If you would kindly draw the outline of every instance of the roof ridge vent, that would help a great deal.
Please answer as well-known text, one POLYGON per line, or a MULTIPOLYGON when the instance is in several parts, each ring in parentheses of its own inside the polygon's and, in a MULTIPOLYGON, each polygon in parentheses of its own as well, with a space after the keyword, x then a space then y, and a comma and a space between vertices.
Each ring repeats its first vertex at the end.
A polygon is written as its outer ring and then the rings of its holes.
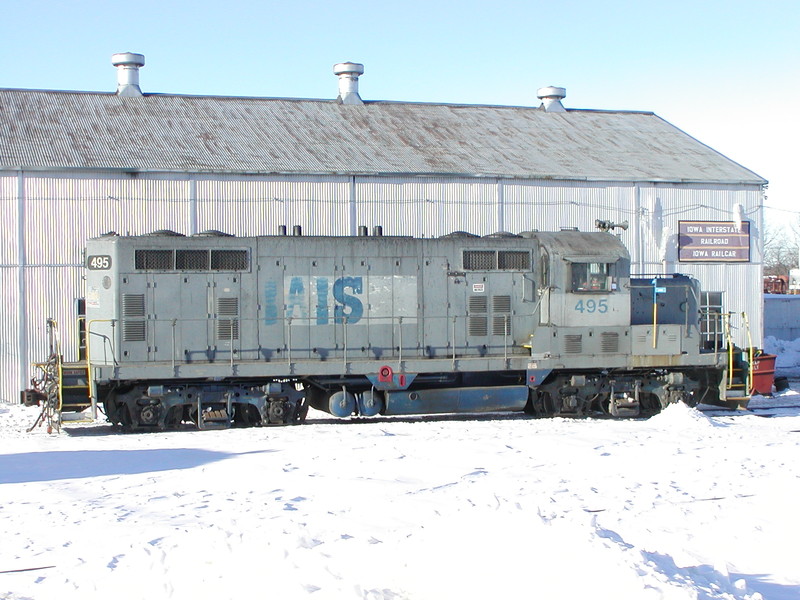
POLYGON ((363 102, 358 93, 358 77, 364 73, 364 65, 359 63, 347 62, 338 63, 333 66, 333 73, 339 77, 339 92, 337 100, 343 104, 352 105, 362 105, 363 102))
POLYGON ((145 65, 144 55, 130 52, 112 54, 111 60, 112 64, 117 68, 117 95, 122 96, 133 97, 142 96, 142 92, 139 86, 139 69, 145 65))
POLYGON ((560 101, 566 97, 566 89, 561 87, 550 86, 541 88, 537 92, 537 96, 542 102, 539 108, 547 112, 566 112, 566 110, 560 101))

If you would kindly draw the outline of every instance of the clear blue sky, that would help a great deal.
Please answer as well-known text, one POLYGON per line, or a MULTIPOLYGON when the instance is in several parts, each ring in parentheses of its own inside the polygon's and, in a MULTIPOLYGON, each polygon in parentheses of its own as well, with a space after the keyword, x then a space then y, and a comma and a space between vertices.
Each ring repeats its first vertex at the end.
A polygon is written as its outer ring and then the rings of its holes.
POLYGON ((5 3, 0 21, 0 87, 114 92, 117 81, 110 54, 129 51, 146 55, 140 79, 143 92, 209 95, 334 98, 338 90, 332 64, 349 60, 366 65, 359 89, 364 100, 382 100, 539 106, 535 91, 548 84, 567 88, 566 107, 652 111, 717 150, 769 180, 767 217, 770 222, 797 221, 800 205, 800 0, 675 0, 668 2, 612 0, 452 1, 261 1, 249 0, 112 2, 97 0, 66 2, 32 0, 5 3))

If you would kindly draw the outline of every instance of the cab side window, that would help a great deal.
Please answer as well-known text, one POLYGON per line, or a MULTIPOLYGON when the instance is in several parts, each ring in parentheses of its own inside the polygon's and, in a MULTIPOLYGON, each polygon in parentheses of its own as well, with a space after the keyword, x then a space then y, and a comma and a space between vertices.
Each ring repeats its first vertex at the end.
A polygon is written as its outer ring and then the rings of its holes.
POLYGON ((577 293, 592 292, 607 292, 616 290, 616 280, 613 267, 613 264, 603 263, 574 263, 571 265, 572 277, 572 291, 577 293))

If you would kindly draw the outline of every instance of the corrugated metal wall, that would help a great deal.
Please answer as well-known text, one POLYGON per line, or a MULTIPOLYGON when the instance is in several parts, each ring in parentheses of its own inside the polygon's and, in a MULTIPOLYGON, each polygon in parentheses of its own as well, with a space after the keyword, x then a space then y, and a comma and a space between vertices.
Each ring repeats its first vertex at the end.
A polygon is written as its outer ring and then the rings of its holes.
POLYGON ((27 261, 31 264, 80 264, 83 245, 86 238, 112 231, 122 234, 142 234, 161 229, 185 230, 189 221, 188 200, 189 185, 186 180, 146 177, 118 177, 86 176, 82 178, 57 174, 37 174, 25 174, 26 238, 27 261))
POLYGON ((61 351, 67 360, 75 360, 77 356, 77 335, 76 310, 74 304, 76 297, 83 297, 82 268, 63 266, 34 267, 30 265, 25 271, 25 283, 27 295, 26 310, 28 362, 45 361, 49 353, 46 320, 52 318, 58 323, 61 341, 61 351))
POLYGON ((305 235, 349 235, 351 178, 346 176, 334 177, 297 177, 245 179, 198 179, 196 186, 197 231, 218 230, 239 235, 275 235, 279 225, 286 225, 291 233, 293 225, 300 225, 305 235))
POLYGON ((418 178, 413 180, 398 178, 358 177, 355 182, 356 225, 383 226, 385 235, 409 235, 417 237, 435 237, 459 230, 469 231, 476 234, 492 233, 498 230, 497 220, 497 184, 495 180, 486 180, 443 178, 418 178))
POLYGON ((764 336, 773 336, 776 340, 793 341, 800 338, 800 296, 792 295, 765 295, 765 313, 764 336))
POLYGON ((19 202, 17 196, 18 178, 14 176, 0 176, 0 226, 3 233, 0 240, 0 268, 19 265, 19 251, 17 230, 19 226, 18 206, 19 202))
POLYGON ((757 189, 738 189, 728 186, 664 184, 639 185, 640 229, 638 248, 642 258, 637 265, 642 273, 682 273, 694 276, 701 281, 703 291, 724 292, 724 310, 731 313, 731 322, 736 343, 743 347, 750 345, 761 347, 763 339, 763 295, 762 291, 763 259, 762 241, 763 237, 763 193, 757 189), (750 263, 678 263, 678 221, 685 220, 734 221, 733 210, 736 204, 742 204, 745 217, 750 223, 750 263))
POLYGON ((633 184, 571 181, 508 181, 503 184, 503 198, 505 213, 505 229, 514 233, 527 230, 551 231, 574 226, 583 231, 595 231, 595 219, 610 220, 619 223, 626 220, 631 221, 635 214, 635 206, 633 202, 633 184))
MULTIPOLYGON (((761 191, 755 186, 744 187, 556 181, 505 180, 492 178, 305 176, 220 176, 204 174, 83 174, 6 172, 0 176, 0 222, 7 233, 0 245, 0 275, 3 305, 0 311, 0 400, 15 401, 30 377, 28 363, 46 358, 45 320, 52 316, 61 324, 65 358, 75 359, 73 298, 81 295, 82 251, 85 239, 111 231, 135 235, 167 228, 186 234, 214 229, 237 235, 275 234, 279 225, 301 225, 305 235, 353 235, 358 225, 382 225, 385 234, 433 237, 460 230, 482 235, 499 231, 552 230, 567 226, 592 231, 595 219, 630 222, 627 231, 616 230, 630 250, 635 271, 643 273, 683 272, 698 277, 708 291, 726 291, 727 310, 749 314, 754 345, 761 344, 761 191), (675 262, 678 220, 731 220, 731 210, 736 203, 742 204, 752 229, 751 264, 695 265, 675 262)), ((738 343, 747 343, 743 331, 738 343)))
POLYGON ((19 306, 20 298, 18 293, 19 285, 19 268, 3 266, 0 270, 0 284, 2 288, 2 305, 0 312, 0 401, 17 401, 21 383, 25 381, 22 377, 27 377, 27 369, 23 370, 23 365, 27 363, 27 357, 21 357, 18 319, 20 313, 19 306))

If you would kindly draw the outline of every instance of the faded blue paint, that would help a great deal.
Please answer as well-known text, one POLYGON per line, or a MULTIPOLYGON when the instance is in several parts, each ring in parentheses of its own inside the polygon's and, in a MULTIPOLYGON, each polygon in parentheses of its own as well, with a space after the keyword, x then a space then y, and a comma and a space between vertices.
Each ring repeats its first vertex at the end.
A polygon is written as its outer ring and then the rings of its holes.
POLYGON ((287 296, 287 303, 285 313, 286 318, 297 318, 304 319, 308 317, 307 308, 307 301, 305 292, 305 288, 302 277, 296 276, 291 278, 287 296), (299 315, 295 315, 295 307, 299 308, 299 315))
POLYGON ((336 323, 342 323, 346 321, 349 324, 354 324, 360 321, 363 316, 363 304, 360 299, 345 292, 346 288, 352 290, 353 294, 363 294, 363 286, 362 277, 343 277, 336 280, 333 285, 333 295, 334 299, 337 303, 334 308, 334 319, 336 323), (349 308, 349 312, 345 313, 345 307, 349 308))
POLYGON ((384 401, 381 393, 374 390, 367 390, 362 393, 357 395, 356 397, 358 412, 361 416, 370 417, 380 414, 384 407, 384 401))
POLYGON ((293 320, 294 325, 329 325, 332 317, 335 323, 355 324, 363 319, 365 310, 363 301, 357 296, 365 295, 364 279, 360 276, 350 276, 333 279, 326 277, 287 276, 283 281, 285 293, 282 304, 278 294, 280 287, 275 280, 266 281, 264 287, 264 321, 266 325, 274 325, 278 323, 282 307, 284 314, 284 318, 293 320))
POLYGON ((405 390, 412 384, 417 375, 414 373, 393 373, 391 381, 380 381, 378 374, 367 374, 366 376, 376 390, 405 390))
POLYGON ((329 309, 327 301, 329 289, 328 279, 321 277, 317 279, 317 294, 316 317, 316 325, 326 325, 329 321, 329 309))
POLYGON ((264 288, 264 321, 265 325, 274 325, 278 323, 278 310, 277 301, 278 287, 276 281, 266 281, 264 288))
POLYGON ((408 391, 385 391, 385 415, 436 414, 447 413, 473 413, 503 411, 522 411, 527 403, 529 391, 527 386, 504 386, 500 387, 483 387, 428 389, 408 391))
POLYGON ((353 394, 344 390, 340 390, 332 393, 328 400, 328 412, 333 415, 342 418, 348 417, 354 413, 356 409, 356 399, 353 394))

